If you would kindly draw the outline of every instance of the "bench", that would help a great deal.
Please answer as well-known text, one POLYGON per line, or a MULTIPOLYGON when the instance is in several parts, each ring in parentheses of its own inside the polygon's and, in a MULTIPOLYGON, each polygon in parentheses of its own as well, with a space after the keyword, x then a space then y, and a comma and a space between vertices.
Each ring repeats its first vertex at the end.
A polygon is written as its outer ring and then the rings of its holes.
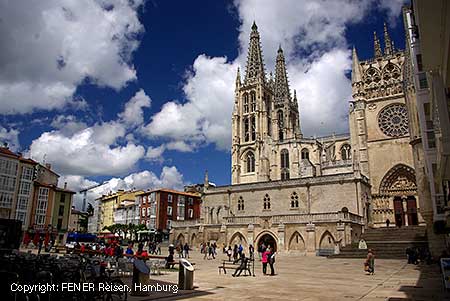
MULTIPOLYGON (((236 263, 224 260, 223 259, 222 265, 218 266, 219 274, 221 274, 222 269, 225 275, 226 274, 226 270, 229 269, 236 270, 240 265, 240 263, 236 263)), ((251 261, 250 259, 247 263, 247 267, 244 271, 245 275, 247 275, 247 270, 251 270, 251 261)), ((250 274, 251 276, 251 271, 250 274)))

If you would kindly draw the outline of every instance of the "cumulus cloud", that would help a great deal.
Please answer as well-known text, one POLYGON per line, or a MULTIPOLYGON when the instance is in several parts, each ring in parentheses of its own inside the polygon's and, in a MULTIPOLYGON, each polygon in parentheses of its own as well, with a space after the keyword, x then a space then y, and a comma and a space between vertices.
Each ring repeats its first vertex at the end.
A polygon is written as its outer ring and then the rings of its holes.
MULTIPOLYGON (((105 122, 99 122, 89 126, 72 115, 56 117, 51 123, 55 130, 43 133, 31 143, 28 155, 39 161, 43 162, 44 158, 53 165, 55 170, 63 174, 83 176, 92 175, 112 175, 128 172, 134 168, 138 162, 146 153, 145 148, 137 143, 132 132, 143 122, 143 108, 150 106, 150 99, 143 90, 139 90, 126 104, 123 112, 119 113, 116 119, 105 122), (133 120, 131 111, 138 115, 133 120)), ((150 157, 148 149, 146 155, 150 157)))
POLYGON ((86 103, 82 100, 74 99, 73 95, 78 85, 86 80, 97 85, 121 89, 127 82, 136 79, 136 72, 131 62, 131 55, 139 46, 138 37, 144 28, 139 21, 137 12, 143 0, 131 1, 126 0, 112 1, 108 0, 94 1, 89 0, 69 1, 53 1, 49 0, 33 1, 0 1, 0 18, 2 25, 0 29, 0 113, 5 114, 27 113, 37 110, 61 109, 68 104, 82 107, 86 103))
POLYGON ((33 141, 30 147, 30 155, 34 160, 43 161, 45 157, 50 159, 56 171, 65 174, 87 175, 118 174, 128 171, 134 167, 138 160, 142 158, 145 152, 144 147, 129 143, 124 146, 113 146, 96 141, 95 133, 93 128, 87 128, 70 136, 66 136, 57 131, 47 132, 43 133, 39 138, 33 141))
POLYGON ((144 121, 144 115, 143 108, 149 108, 151 104, 151 100, 149 96, 145 94, 144 90, 141 89, 136 93, 134 97, 129 100, 125 105, 125 109, 124 109, 123 113, 119 114, 119 115, 125 123, 129 125, 136 126, 141 125, 144 121))
POLYGON ((397 23, 398 22, 396 22, 400 14, 402 6, 405 5, 411 1, 405 0, 379 0, 378 4, 380 8, 381 9, 386 11, 387 12, 388 20, 389 24, 393 27, 395 27, 397 23))
POLYGON ((157 147, 148 146, 146 154, 144 158, 150 161, 161 161, 163 160, 162 156, 166 148, 164 144, 161 145, 157 147))
POLYGON ((247 51, 252 22, 256 20, 261 37, 264 58, 267 72, 274 70, 277 48, 281 44, 284 50, 287 63, 291 89, 298 89, 302 131, 306 136, 331 134, 333 132, 348 132, 347 117, 348 101, 351 95, 350 83, 345 74, 351 69, 350 50, 345 37, 345 31, 348 26, 362 21, 370 9, 380 9, 388 12, 388 16, 399 16, 402 1, 366 0, 361 1, 339 0, 309 1, 305 0, 284 0, 280 1, 260 0, 235 0, 234 4, 241 22, 239 29, 239 55, 235 60, 229 61, 223 57, 209 57, 204 54, 198 56, 184 84, 184 91, 187 101, 181 104, 174 101, 166 103, 146 127, 146 133, 151 136, 164 137, 175 143, 195 141, 196 145, 214 143, 218 149, 229 149, 231 138, 231 114, 234 97, 234 83, 237 66, 244 70, 246 63, 247 51))
MULTIPOLYGON (((104 194, 111 192, 115 192, 121 189, 127 190, 136 189, 148 190, 146 189, 168 188, 182 190, 184 184, 183 175, 179 172, 175 166, 164 166, 159 176, 154 173, 154 172, 146 170, 139 172, 130 174, 123 178, 111 178, 102 185, 88 191, 86 195, 87 203, 91 203, 97 198, 104 194)), ((101 183, 89 180, 81 176, 73 175, 67 175, 60 178, 59 184, 62 186, 64 182, 67 182, 67 188, 77 192, 84 189, 101 183)), ((74 198, 74 204, 77 208, 82 209, 83 194, 76 194, 74 198)))
POLYGON ((7 144, 10 150, 13 151, 18 151, 20 147, 18 136, 20 132, 16 129, 8 129, 1 126, 0 127, 0 146, 2 146, 5 144, 7 144))
POLYGON ((161 110, 153 116, 150 123, 144 128, 144 132, 153 137, 164 137, 171 140, 169 147, 183 151, 190 151, 198 145, 206 141, 215 143, 219 149, 228 149, 231 139, 230 132, 233 91, 235 76, 237 65, 227 62, 226 57, 218 57, 212 58, 201 54, 194 62, 192 72, 189 73, 183 89, 189 102, 182 104, 172 101, 165 103, 161 110))

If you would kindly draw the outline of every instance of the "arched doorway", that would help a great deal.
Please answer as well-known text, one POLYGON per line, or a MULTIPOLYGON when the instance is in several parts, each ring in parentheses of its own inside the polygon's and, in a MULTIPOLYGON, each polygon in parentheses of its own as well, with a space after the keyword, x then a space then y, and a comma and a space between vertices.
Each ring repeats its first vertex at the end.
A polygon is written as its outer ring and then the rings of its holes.
POLYGON ((238 245, 241 244, 245 249, 247 246, 247 244, 245 238, 240 232, 237 232, 233 234, 230 240, 230 241, 229 245, 233 248, 234 245, 238 245))
POLYGON ((190 245, 191 243, 191 248, 195 248, 197 244, 197 238, 195 233, 193 233, 191 237, 191 241, 190 245))
POLYGON ((330 232, 326 231, 323 234, 319 244, 319 250, 333 250, 334 253, 335 244, 335 241, 333 237, 330 232))
POLYGON ((289 251, 304 251, 305 249, 305 243, 301 235, 296 231, 291 237, 290 241, 289 242, 289 251))
POLYGON ((184 245, 185 241, 185 238, 183 234, 179 234, 176 240, 176 244, 179 244, 184 245))
POLYGON ((257 243, 258 249, 260 245, 264 244, 266 247, 269 246, 276 252, 277 250, 277 245, 276 240, 271 234, 267 233, 264 233, 259 239, 257 243))

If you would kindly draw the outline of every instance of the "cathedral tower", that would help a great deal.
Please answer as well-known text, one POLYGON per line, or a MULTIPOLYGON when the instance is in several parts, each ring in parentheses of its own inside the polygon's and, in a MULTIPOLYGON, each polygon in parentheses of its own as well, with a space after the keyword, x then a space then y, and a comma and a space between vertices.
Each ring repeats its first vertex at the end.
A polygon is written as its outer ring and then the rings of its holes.
POLYGON ((384 225, 387 219, 399 226, 410 225, 416 225, 420 222, 417 211, 417 188, 413 166, 412 148, 409 142, 408 121, 408 115, 403 88, 403 68, 405 57, 405 53, 394 48, 385 23, 384 28, 384 52, 377 35, 374 31, 374 57, 360 62, 355 49, 353 49, 352 62, 352 99, 349 119, 352 145, 355 155, 358 159, 360 172, 370 179, 372 200, 367 199, 366 208, 369 222, 374 225, 384 225))
POLYGON ((251 34, 244 80, 241 82, 239 69, 236 80, 235 95, 235 101, 232 119, 233 136, 232 155, 232 184, 244 183, 268 180, 269 174, 269 166, 268 159, 262 151, 262 145, 265 138, 272 135, 271 122, 271 101, 273 94, 270 88, 270 82, 266 80, 266 76, 258 29, 255 23, 253 23, 251 34))

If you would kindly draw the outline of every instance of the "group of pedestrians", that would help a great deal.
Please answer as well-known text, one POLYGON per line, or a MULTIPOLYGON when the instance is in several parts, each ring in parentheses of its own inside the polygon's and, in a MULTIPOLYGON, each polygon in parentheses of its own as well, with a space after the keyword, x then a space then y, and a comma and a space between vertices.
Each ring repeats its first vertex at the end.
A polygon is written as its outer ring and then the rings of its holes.
POLYGON ((200 249, 202 254, 204 254, 204 260, 209 259, 215 259, 215 257, 217 254, 217 246, 216 242, 211 243, 209 242, 205 243, 201 243, 200 249))

